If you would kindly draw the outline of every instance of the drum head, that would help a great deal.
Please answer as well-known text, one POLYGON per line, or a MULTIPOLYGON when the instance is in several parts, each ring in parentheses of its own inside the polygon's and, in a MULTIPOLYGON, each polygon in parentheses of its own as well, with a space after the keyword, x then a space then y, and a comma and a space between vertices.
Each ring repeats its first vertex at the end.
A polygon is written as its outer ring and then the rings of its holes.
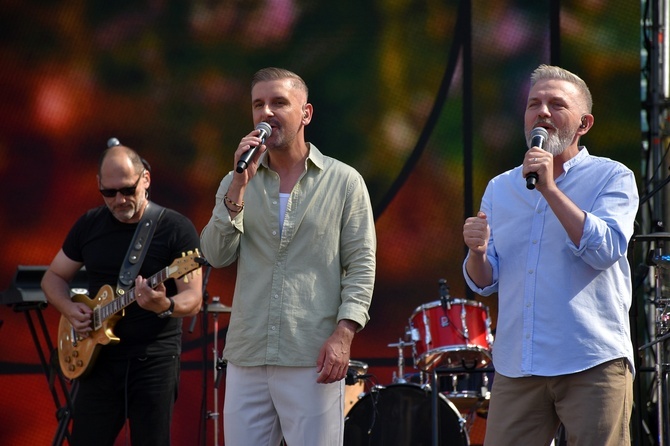
MULTIPOLYGON (((354 405, 345 420, 344 446, 432 446, 432 393, 424 387, 412 384, 396 384, 386 387, 375 387, 354 405)), ((463 428, 463 421, 455 408, 443 395, 438 395, 438 446, 468 446, 468 440, 463 428)))

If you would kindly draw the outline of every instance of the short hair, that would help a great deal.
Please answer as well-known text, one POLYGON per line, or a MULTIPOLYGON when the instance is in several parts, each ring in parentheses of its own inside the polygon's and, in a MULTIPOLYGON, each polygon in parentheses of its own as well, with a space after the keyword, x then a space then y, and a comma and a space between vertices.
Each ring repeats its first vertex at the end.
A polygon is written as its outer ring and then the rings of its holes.
POLYGON ((580 77, 569 71, 560 67, 542 64, 532 72, 530 85, 531 89, 539 80, 562 80, 574 84, 580 92, 585 103, 588 113, 592 112, 593 101, 591 93, 586 83, 580 77))
POLYGON ((281 68, 271 67, 267 67, 258 71, 252 76, 251 85, 252 90, 257 83, 277 80, 290 79, 293 87, 304 91, 306 98, 308 98, 308 88, 304 80, 297 74, 289 70, 281 68))

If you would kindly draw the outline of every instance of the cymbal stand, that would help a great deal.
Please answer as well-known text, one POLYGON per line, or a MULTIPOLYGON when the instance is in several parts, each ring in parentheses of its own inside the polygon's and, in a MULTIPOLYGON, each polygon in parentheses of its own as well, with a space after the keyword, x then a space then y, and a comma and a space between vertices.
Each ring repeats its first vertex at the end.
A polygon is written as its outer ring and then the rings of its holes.
POLYGON ((214 420, 214 446, 219 446, 219 422, 218 389, 224 363, 222 356, 219 356, 218 343, 218 335, 219 329, 218 318, 218 314, 222 312, 229 312, 229 308, 221 304, 219 296, 214 296, 211 306, 210 311, 213 321, 213 384, 213 411, 207 412, 207 418, 214 420))
MULTIPOLYGON (((208 413, 208 418, 213 419, 214 421, 214 445, 219 446, 218 431, 218 419, 219 415, 218 408, 218 388, 216 384, 218 381, 218 370, 217 366, 218 362, 218 313, 212 313, 214 326, 213 329, 213 380, 215 384, 213 387, 213 400, 214 410, 208 413)), ((213 300, 218 300, 218 298, 214 296, 213 300)))

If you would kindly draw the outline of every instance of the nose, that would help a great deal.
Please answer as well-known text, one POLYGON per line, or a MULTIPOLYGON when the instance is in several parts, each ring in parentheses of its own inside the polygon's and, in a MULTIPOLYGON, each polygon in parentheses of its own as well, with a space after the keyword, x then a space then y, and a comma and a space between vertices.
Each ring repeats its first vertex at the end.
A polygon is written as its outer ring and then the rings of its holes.
POLYGON ((273 116, 273 112, 271 107, 270 104, 265 104, 261 109, 261 116, 266 117, 273 116))
POLYGON ((551 116, 548 105, 546 104, 541 104, 539 108, 538 109, 538 116, 546 117, 551 116))

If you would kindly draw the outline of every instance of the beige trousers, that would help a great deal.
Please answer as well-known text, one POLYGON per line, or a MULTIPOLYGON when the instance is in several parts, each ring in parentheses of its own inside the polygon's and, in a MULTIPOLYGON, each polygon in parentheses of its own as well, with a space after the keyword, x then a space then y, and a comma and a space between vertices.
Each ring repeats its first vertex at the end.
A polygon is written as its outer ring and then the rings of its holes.
POLYGON ((632 374, 625 359, 616 359, 578 373, 553 377, 537 377, 509 378, 496 373, 493 382, 486 429, 485 446, 550 445, 560 423, 564 425, 569 446, 630 446, 630 421, 633 400, 632 374))
POLYGON ((317 375, 315 367, 292 367, 270 366, 243 367, 228 363, 226 369, 226 383, 223 416, 225 446, 278 446, 283 437, 289 446, 339 446, 343 445, 344 419, 344 380, 330 384, 316 384, 317 375))

